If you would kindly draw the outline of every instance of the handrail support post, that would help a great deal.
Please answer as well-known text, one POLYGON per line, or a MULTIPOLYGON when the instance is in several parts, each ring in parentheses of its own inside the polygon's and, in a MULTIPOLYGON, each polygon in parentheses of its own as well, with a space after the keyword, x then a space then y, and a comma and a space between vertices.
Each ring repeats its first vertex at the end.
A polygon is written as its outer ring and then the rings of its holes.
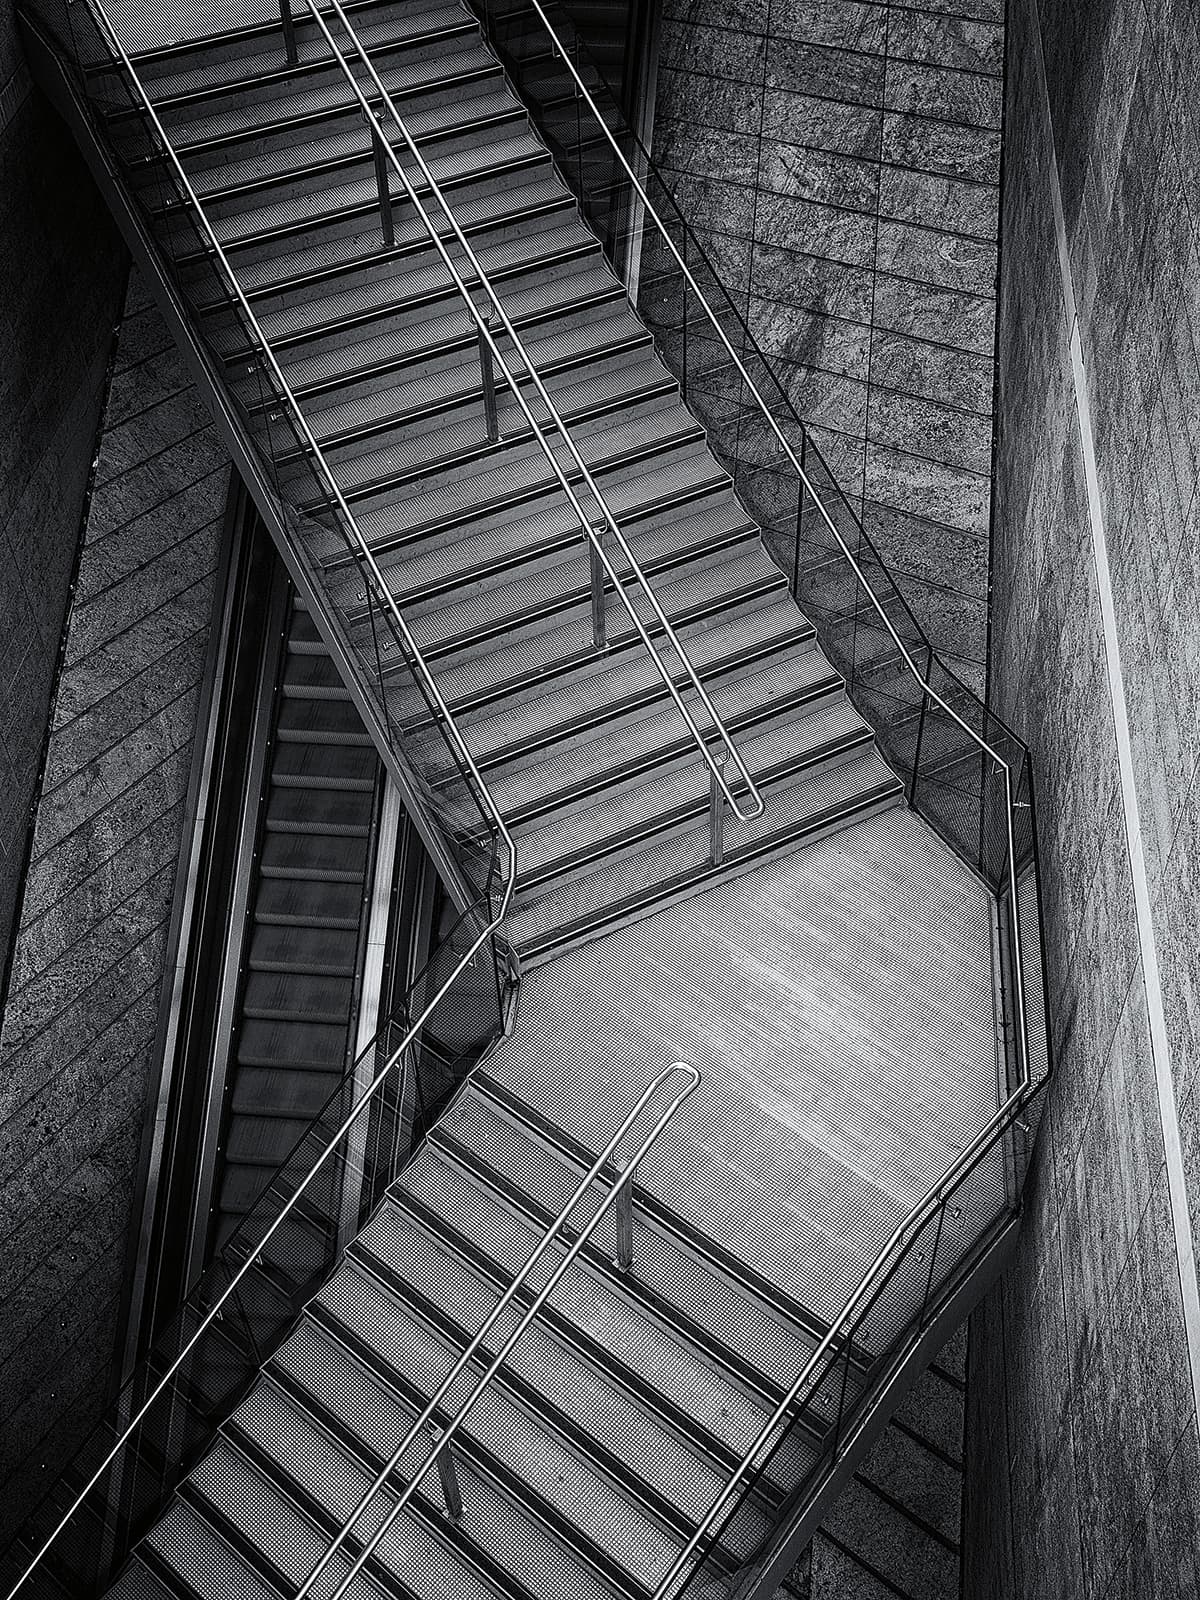
POLYGON ((384 243, 389 249, 395 246, 395 236, 388 166, 382 138, 377 121, 372 117, 370 124, 374 165, 384 243))
POLYGON ((633 1169, 623 1169, 617 1162, 619 1172, 617 1193, 614 1207, 617 1244, 616 1263, 621 1271, 630 1271, 633 1261, 632 1227, 633 1217, 633 1169))
POLYGON ((286 62, 290 65, 298 65, 299 59, 295 36, 294 20, 291 9, 291 0, 279 0, 279 7, 283 32, 286 62))
POLYGON ((488 444, 496 444, 499 438, 498 415, 494 366, 491 343, 491 313, 486 310, 481 313, 480 323, 477 332, 483 403, 488 444))
POLYGON ((436 1428, 431 1428, 434 1445, 433 1453, 437 1468, 447 1516, 453 1522, 461 1521, 463 1513, 463 1502, 451 1443, 443 1441, 443 1430, 436 1428))
POLYGON ((594 532, 594 537, 589 538, 590 585, 592 627, 594 648, 598 651, 604 651, 607 647, 605 598, 604 589, 605 572, 601 552, 606 529, 602 523, 594 532))
POLYGON ((725 800, 722 786, 718 779, 718 773, 723 779, 726 760, 726 751, 720 748, 713 753, 716 770, 710 772, 709 821, 710 837, 710 863, 714 868, 723 865, 724 851, 725 800))

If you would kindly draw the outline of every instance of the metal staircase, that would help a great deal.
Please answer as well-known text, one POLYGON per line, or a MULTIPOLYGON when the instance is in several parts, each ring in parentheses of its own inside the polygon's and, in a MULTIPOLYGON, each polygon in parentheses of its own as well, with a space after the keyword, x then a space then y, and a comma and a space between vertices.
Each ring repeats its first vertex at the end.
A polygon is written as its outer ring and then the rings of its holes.
MULTIPOLYGON (((280 724, 328 749, 371 741, 405 799, 458 912, 458 922, 367 1051, 344 1071, 263 1194, 231 1212, 221 1250, 106 1422, 12 1552, 11 1594, 149 1596, 404 1594, 674 1600, 690 1585, 722 1593, 768 1592, 945 1315, 957 1314, 1016 1214, 1045 1058, 1029 761, 1014 739, 940 666, 707 264, 563 19, 531 0, 470 12, 435 0, 335 0, 159 12, 94 0, 37 0, 25 14, 32 55, 110 195, 299 590, 297 688, 280 724), (1002 1018, 995 1111, 954 1166, 887 1238, 842 1317, 817 1317, 737 1271, 717 1245, 634 1194, 633 1171, 687 1097, 682 1064, 651 1082, 598 1156, 488 1076, 450 1062, 425 1025, 482 982, 496 1034, 509 1022, 518 961, 537 963, 907 799, 996 895, 995 965, 1002 1018), (351 701, 366 733, 346 733, 351 701)), ((288 786, 320 787, 323 836, 363 844, 359 771, 295 757, 292 740, 277 745, 266 821, 273 849, 299 849, 288 786)), ((282 937, 293 955, 260 961, 261 972, 340 981, 351 919, 311 905, 342 942, 296 967, 298 888, 270 888, 260 946, 282 937)), ((248 1050, 239 1109, 248 1118, 275 1106, 271 1062, 248 1050)))
POLYGON ((351 1031, 355 1015, 380 786, 380 762, 307 612, 292 603, 285 625, 277 711, 264 759, 263 800, 246 921, 243 978, 230 1031, 232 1058, 222 1136, 223 1160, 217 1191, 211 1198, 213 1229, 207 1254, 221 1247, 251 1209, 277 1169, 340 1084, 354 1047, 351 1031))

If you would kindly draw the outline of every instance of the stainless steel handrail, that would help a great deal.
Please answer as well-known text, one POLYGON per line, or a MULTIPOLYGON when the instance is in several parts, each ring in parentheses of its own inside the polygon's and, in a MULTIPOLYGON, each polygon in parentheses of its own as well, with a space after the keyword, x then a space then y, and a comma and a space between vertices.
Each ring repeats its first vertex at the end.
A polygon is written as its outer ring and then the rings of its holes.
MULTIPOLYGON (((597 104, 539 0, 527 0, 541 20, 552 43, 612 149, 645 210, 665 242, 753 398, 786 453, 796 473, 834 537, 909 670, 923 689, 981 750, 1004 768, 1009 858, 1014 886, 1016 882, 1016 856, 1013 824, 1014 797, 1011 764, 946 702, 919 668, 825 505, 776 419, 758 389, 658 213, 643 184, 597 104)), ((1024 993, 1024 973, 1020 932, 1014 916, 1014 964, 1021 1058, 1027 1063, 1026 1011, 1024 993)))
POLYGON ((489 925, 487 932, 492 932, 506 912, 516 874, 517 848, 461 733, 382 574, 366 540, 278 362, 272 348, 245 295, 228 258, 122 42, 100 0, 87 0, 88 9, 96 16, 110 46, 118 56, 137 93, 212 248, 229 281, 229 285, 266 358, 277 383, 347 525, 358 554, 378 588, 379 595, 401 635, 467 769, 477 785, 508 852, 510 868, 506 883, 504 909, 489 925))
POLYGON ((1012 1123, 1030 1094, 1031 1081, 1027 1073, 1020 1086, 1014 1091, 975 1138, 891 1234, 796 1379, 773 1410, 706 1515, 653 1594, 650 1600, 666 1600, 681 1576, 765 1448, 772 1434, 807 1386, 817 1368, 866 1300, 873 1294, 897 1245, 910 1231, 918 1230, 981 1156, 1012 1123))
POLYGON ((461 973, 503 921, 509 908, 515 884, 517 855, 515 844, 433 679, 316 442, 257 321, 125 49, 101 5, 92 6, 88 8, 96 13, 110 48, 119 56, 204 228, 283 391, 289 401, 372 572, 415 659, 433 697, 491 811, 499 836, 508 848, 510 868, 498 906, 459 959, 457 964, 408 1030, 404 1039, 369 1085, 266 1232, 254 1252, 235 1273, 179 1353, 158 1380, 104 1458, 22 1572, 6 1600, 13 1600, 113 1462, 209 1327, 213 1324, 268 1244, 383 1085, 461 973))
POLYGON ((720 765, 716 762, 615 569, 601 538, 583 507, 501 351, 488 319, 481 314, 366 95, 326 24, 316 0, 304 0, 382 145, 385 157, 399 177, 476 326, 529 425, 579 521, 580 526, 605 571, 686 724, 713 779, 740 820, 750 820, 763 814, 764 800, 634 554, 467 237, 339 0, 328 0, 421 173, 488 298, 579 473, 602 512, 606 528, 612 534, 723 744, 731 757, 754 805, 741 811, 720 765))
POLYGON ((305 1600, 335 1558, 356 1521, 391 1476, 448 1393, 565 1226, 572 1213, 654 1096, 673 1075, 684 1073, 687 1084, 677 1089, 603 1200, 490 1361, 478 1383, 439 1436, 436 1445, 415 1472, 327 1600, 340 1600, 420 1485, 442 1451, 447 1449, 498 1371, 616 1199, 629 1190, 639 1163, 702 1080, 697 1068, 679 1061, 660 1072, 649 1084, 542 1237, 538 1245, 393 1452, 345 1518, 337 1535, 293 1598, 305 1600))
MULTIPOLYGON (((792 1407, 846 1324, 875 1290, 898 1243, 935 1211, 940 1198, 957 1185, 980 1155, 1001 1136, 1031 1092, 1021 933, 1014 905, 1012 929, 1020 1084, 941 1178, 893 1231, 798 1377, 768 1419, 734 1473, 655 1592, 652 1600, 666 1599, 788 1410, 792 1407)), ((527 0, 538 15, 557 52, 615 154, 644 209, 662 237, 760 411, 766 419, 913 677, 933 701, 1004 774, 1008 860, 1014 896, 1017 882, 1016 855, 1013 821, 1015 799, 1012 764, 948 704, 920 669, 794 451, 672 238, 638 175, 625 154, 539 0, 527 0)))

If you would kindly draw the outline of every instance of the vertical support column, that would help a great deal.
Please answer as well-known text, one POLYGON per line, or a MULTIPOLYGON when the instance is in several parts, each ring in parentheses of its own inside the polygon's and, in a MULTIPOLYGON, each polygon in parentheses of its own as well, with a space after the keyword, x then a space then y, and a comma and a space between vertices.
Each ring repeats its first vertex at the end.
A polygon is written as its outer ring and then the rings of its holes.
POLYGON ((592 622, 594 647, 601 651, 607 648, 604 585, 605 570, 600 551, 607 529, 602 525, 595 530, 596 538, 588 540, 589 552, 592 622))
POLYGON ((382 138, 375 120, 371 117, 370 122, 372 145, 384 244, 389 248, 395 245, 395 237, 387 159, 382 138))
POLYGON ((498 418, 494 364, 489 335, 492 327, 490 311, 482 313, 482 325, 478 332, 478 343, 482 394, 488 443, 497 443, 499 438, 498 418))
POLYGON ((287 62, 292 65, 298 64, 298 52, 296 44, 294 25, 290 0, 279 0, 279 6, 284 37, 285 55, 287 62))
MULTIPOLYGON (((716 772, 711 772, 710 777, 710 864, 719 867, 724 860, 724 837, 725 797, 716 772)), ((723 747, 712 754, 715 764, 723 778, 727 752, 723 747)))
MULTIPOLYGON (((681 369, 681 396, 684 407, 688 406, 689 382, 688 295, 689 285, 685 271, 681 276, 681 324, 682 344, 681 369)), ((688 264, 688 234, 685 228, 681 244, 681 252, 685 269, 688 264)))

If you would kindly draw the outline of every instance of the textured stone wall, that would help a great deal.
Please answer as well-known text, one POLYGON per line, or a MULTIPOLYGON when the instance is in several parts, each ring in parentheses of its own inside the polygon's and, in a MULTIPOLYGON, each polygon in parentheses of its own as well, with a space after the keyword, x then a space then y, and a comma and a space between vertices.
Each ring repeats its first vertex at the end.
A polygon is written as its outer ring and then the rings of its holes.
POLYGON ((993 648, 996 703, 1033 747, 1039 796, 1048 964, 1057 1058, 1016 1266, 972 1324, 966 1515, 966 1600, 1180 1599, 1200 1592, 1200 1467, 1167 1158, 1174 1099, 1194 1237, 1200 1220, 1200 1040, 1200 714, 1200 500, 1200 272, 1196 180, 1200 165, 1200 18, 1187 6, 1128 0, 1082 5, 1043 0, 1041 13, 1053 130, 1098 475, 1150 914, 1149 946, 1139 932, 1109 672, 1116 667, 1105 641, 1050 184, 1053 150, 1043 106, 1033 0, 1011 0, 1004 198, 993 648), (1148 1021, 1147 990, 1160 969, 1165 1031, 1156 1039, 1148 1021))
POLYGON ((124 273, 123 250, 101 200, 67 132, 31 84, 8 0, 0 0, 0 686, 0 975, 5 969, 55 666, 80 531, 83 499, 124 273))
POLYGON ((777 359, 794 402, 850 494, 863 502, 866 523, 932 640, 977 689, 982 689, 986 648, 996 250, 1001 109, 1002 0, 933 0, 925 9, 855 0, 665 0, 654 151, 764 350, 777 359))
POLYGON ((144 1128, 155 1088, 155 1041, 177 864, 188 824, 185 810, 228 480, 228 462, 173 349, 165 327, 135 279, 120 334, 68 630, 0 1045, 0 1547, 29 1503, 54 1476, 106 1401, 113 1368, 144 1128))

